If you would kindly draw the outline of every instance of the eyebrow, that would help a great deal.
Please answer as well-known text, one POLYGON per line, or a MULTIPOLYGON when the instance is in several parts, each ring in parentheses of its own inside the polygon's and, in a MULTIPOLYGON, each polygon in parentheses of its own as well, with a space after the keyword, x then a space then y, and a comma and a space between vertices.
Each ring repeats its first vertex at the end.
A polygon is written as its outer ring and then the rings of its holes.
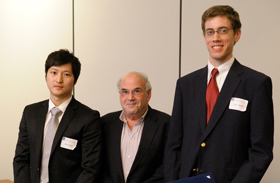
MULTIPOLYGON (((142 88, 139 87, 135 88, 131 90, 140 89, 142 88)), ((129 90, 124 88, 123 88, 120 90, 129 90)))
MULTIPOLYGON (((52 71, 50 70, 58 71, 60 69, 54 68, 53 67, 48 70, 52 71)), ((68 70, 64 70, 61 72, 67 72, 72 73, 72 71, 68 70)))
MULTIPOLYGON (((230 28, 226 26, 221 26, 223 27, 219 27, 218 29, 225 28, 230 28)), ((212 28, 207 28, 209 29, 205 29, 208 30, 215 30, 212 28)))

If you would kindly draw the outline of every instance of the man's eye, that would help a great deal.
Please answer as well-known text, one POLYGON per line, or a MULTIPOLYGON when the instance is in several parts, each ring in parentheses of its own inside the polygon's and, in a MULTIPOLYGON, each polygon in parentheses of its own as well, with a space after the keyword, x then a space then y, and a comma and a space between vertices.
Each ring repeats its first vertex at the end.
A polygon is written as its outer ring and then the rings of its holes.
POLYGON ((213 30, 209 30, 208 29, 207 34, 211 35, 215 32, 213 30))
POLYGON ((220 29, 220 33, 227 33, 227 29, 220 29))
POLYGON ((137 94, 141 93, 141 90, 140 89, 136 89, 135 91, 134 89, 134 93, 137 94))
POLYGON ((129 92, 126 90, 122 90, 121 93, 126 94, 129 92))

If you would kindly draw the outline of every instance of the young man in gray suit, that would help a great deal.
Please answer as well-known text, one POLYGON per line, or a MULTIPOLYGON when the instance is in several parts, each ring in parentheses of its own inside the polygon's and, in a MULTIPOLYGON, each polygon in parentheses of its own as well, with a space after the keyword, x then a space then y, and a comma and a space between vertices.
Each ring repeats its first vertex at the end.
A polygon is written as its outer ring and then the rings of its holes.
POLYGON ((208 65, 203 68, 178 79, 176 89, 173 109, 165 156, 165 181, 170 181, 207 173, 212 173, 217 183, 259 183, 273 158, 273 135, 274 127, 272 93, 272 83, 270 77, 242 65, 233 56, 233 48, 240 38, 241 34, 241 24, 238 13, 231 6, 214 6, 205 11, 202 17, 202 29, 204 38, 209 54, 208 65))
POLYGON ((77 101, 72 95, 73 88, 77 81, 80 73, 81 65, 78 59, 67 50, 61 50, 50 53, 45 64, 45 77, 48 88, 50 92, 50 99, 26 106, 24 110, 20 124, 18 140, 13 164, 14 170, 14 182, 17 183, 75 183, 99 183, 96 176, 99 174, 101 145, 101 124, 99 112, 91 109, 77 101), (58 117, 54 112, 52 111, 58 111, 58 117))

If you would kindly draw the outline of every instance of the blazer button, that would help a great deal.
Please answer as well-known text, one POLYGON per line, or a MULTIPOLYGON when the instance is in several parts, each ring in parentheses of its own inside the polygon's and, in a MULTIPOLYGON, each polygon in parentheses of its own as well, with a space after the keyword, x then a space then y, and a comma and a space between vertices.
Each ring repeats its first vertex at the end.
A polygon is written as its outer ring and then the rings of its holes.
POLYGON ((201 147, 205 147, 207 145, 204 143, 205 142, 201 143, 201 147))

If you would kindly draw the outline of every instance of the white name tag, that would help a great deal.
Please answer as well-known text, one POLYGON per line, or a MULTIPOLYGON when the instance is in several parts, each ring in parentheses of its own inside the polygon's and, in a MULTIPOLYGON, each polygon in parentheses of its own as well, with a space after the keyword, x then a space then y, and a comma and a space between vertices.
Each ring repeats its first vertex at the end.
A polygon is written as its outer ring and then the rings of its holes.
POLYGON ((76 148, 78 140, 77 142, 77 140, 65 137, 63 137, 61 142, 60 147, 63 148, 70 150, 74 150, 76 148))
POLYGON ((232 97, 229 105, 229 109, 241 111, 243 112, 246 111, 248 103, 248 100, 243 99, 239 98, 232 97))

